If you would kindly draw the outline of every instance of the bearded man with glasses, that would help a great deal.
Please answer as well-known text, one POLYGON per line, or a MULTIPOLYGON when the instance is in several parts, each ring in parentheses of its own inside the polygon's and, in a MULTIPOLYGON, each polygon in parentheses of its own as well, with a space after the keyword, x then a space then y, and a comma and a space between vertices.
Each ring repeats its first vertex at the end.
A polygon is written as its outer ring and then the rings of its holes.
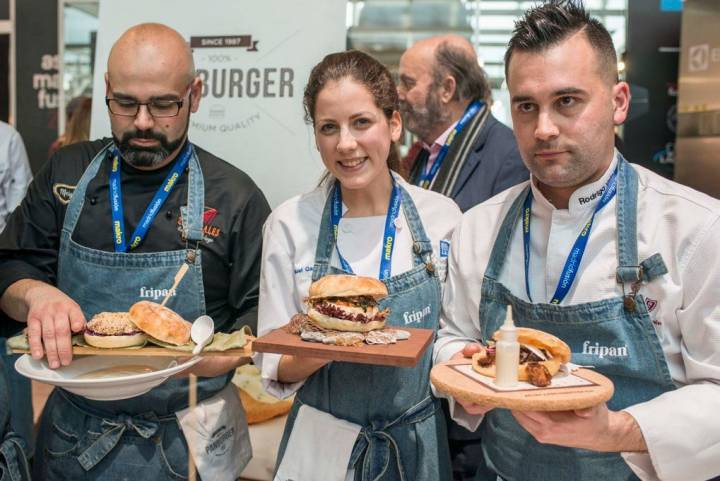
MULTIPOLYGON (((190 115, 198 110, 203 81, 195 75, 191 49, 179 33, 161 24, 141 24, 126 31, 113 46, 108 59, 105 99, 111 123, 112 138, 70 145, 58 151, 37 175, 20 207, 14 212, 0 238, 0 308, 11 317, 26 324, 32 357, 45 358, 52 369, 72 362, 71 335, 83 331, 86 321, 100 311, 125 311, 138 300, 160 301, 155 294, 172 287, 175 273, 186 262, 190 269, 168 300, 168 306, 190 321, 207 312, 215 321, 216 330, 228 332, 243 325, 256 326, 261 230, 270 209, 261 191, 246 174, 187 140, 190 115)), ((159 481, 188 477, 187 414, 188 377, 169 380, 141 396, 119 401, 93 401, 56 388, 46 404, 39 429, 33 480, 151 479, 159 481)), ((251 455, 245 418, 230 379, 241 358, 215 357, 202 360, 191 369, 198 375, 198 400, 205 429, 196 428, 199 440, 190 449, 202 479, 236 479, 251 455), (213 434, 223 437, 222 448, 233 455, 219 456, 213 434)))

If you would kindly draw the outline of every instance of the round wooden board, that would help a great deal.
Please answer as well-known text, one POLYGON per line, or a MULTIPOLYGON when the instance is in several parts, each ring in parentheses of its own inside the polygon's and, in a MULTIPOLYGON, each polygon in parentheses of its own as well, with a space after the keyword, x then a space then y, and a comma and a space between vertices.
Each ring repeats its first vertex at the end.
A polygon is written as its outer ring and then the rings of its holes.
POLYGON ((430 378, 436 389, 455 398, 479 404, 485 404, 497 407, 522 411, 560 411, 586 408, 601 404, 612 397, 614 390, 613 382, 601 374, 587 369, 580 369, 572 373, 595 384, 590 385, 567 387, 552 387, 515 391, 496 391, 456 370, 453 365, 469 364, 467 359, 459 359, 436 365, 431 371, 430 378))

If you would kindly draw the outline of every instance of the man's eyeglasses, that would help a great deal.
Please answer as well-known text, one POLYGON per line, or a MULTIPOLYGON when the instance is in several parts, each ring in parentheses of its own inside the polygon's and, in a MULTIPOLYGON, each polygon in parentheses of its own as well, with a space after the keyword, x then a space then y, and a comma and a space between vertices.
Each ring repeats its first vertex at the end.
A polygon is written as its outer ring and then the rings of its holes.
POLYGON ((177 116, 184 103, 184 100, 152 100, 148 102, 139 102, 133 99, 119 99, 106 97, 105 101, 108 108, 113 115, 131 117, 137 116, 141 105, 145 105, 151 115, 155 118, 173 117, 177 116))

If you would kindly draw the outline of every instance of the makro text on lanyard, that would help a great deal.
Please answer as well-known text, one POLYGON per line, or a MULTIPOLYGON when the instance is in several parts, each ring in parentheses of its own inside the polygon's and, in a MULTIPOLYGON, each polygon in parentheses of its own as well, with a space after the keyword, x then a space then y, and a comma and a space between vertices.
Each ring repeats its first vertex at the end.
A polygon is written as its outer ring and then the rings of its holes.
POLYGON ((476 100, 469 105, 461 118, 457 123, 455 127, 448 136, 445 143, 439 152, 430 170, 423 169, 417 185, 423 188, 428 189, 431 183, 436 175, 456 136, 462 131, 465 126, 477 113, 483 105, 482 101, 476 100))
MULTIPOLYGON (((615 195, 617 191, 617 168, 606 184, 603 194, 595 208, 591 217, 584 227, 576 240, 566 261, 563 269, 554 295, 550 303, 559 305, 566 296, 574 282, 581 261, 587 246, 595 216, 615 195)), ((533 197, 530 189, 524 203, 522 220, 523 232, 525 275, 525 285, 528 298, 533 303, 530 292, 529 277, 530 247, 530 229, 531 213, 533 197)))
POLYGON ((126 244, 120 172, 120 157, 117 147, 114 148, 110 174, 109 191, 112 214, 114 247, 115 252, 125 252, 136 248, 142 243, 154 220, 173 188, 188 165, 192 150, 191 144, 187 142, 161 186, 149 204, 131 237, 132 241, 129 246, 126 244))
MULTIPOLYGON (((401 204, 401 192, 397 183, 393 179, 393 186, 386 219, 383 240, 381 247, 381 256, 379 274, 379 279, 383 280, 391 277, 391 266, 392 254, 395 242, 396 226, 396 220, 399 215, 401 204)), ((340 219, 342 218, 342 196, 339 182, 336 182, 332 195, 332 201, 331 218, 336 249, 343 270, 353 275, 354 273, 350 265, 344 258, 340 252, 338 244, 338 232, 340 219)))

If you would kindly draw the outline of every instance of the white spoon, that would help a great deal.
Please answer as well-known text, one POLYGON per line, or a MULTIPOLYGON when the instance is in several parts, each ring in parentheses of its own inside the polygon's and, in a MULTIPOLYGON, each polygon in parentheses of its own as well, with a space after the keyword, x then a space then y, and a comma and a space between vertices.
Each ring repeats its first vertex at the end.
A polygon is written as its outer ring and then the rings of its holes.
POLYGON ((209 315, 202 315, 193 322, 191 329, 191 338, 195 343, 196 345, 192 352, 193 356, 198 355, 207 344, 209 343, 213 336, 214 332, 214 321, 209 315))

